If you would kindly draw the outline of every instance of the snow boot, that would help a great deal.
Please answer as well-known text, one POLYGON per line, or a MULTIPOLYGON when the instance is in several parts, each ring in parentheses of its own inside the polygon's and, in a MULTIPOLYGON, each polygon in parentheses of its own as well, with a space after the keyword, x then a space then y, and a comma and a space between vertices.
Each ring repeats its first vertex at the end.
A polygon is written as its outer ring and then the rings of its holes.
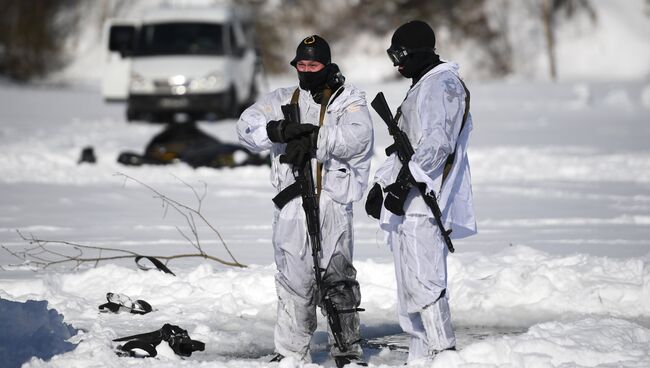
POLYGON ((268 362, 279 362, 283 360, 285 358, 284 355, 278 353, 268 362))
POLYGON ((360 357, 356 355, 345 355, 341 356, 336 356, 334 357, 337 368, 342 368, 350 364, 355 364, 359 366, 368 366, 368 364, 360 357))

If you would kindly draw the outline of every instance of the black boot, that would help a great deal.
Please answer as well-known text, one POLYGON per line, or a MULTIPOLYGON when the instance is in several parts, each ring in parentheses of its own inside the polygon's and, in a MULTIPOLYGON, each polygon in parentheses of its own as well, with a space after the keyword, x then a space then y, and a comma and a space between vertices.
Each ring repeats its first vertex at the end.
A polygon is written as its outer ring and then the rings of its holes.
POLYGON ((284 355, 278 353, 268 362, 279 362, 285 358, 284 355))
POLYGON ((350 364, 355 364, 361 366, 368 366, 368 365, 361 357, 354 355, 347 355, 343 356, 336 356, 334 357, 337 368, 342 368, 350 364))

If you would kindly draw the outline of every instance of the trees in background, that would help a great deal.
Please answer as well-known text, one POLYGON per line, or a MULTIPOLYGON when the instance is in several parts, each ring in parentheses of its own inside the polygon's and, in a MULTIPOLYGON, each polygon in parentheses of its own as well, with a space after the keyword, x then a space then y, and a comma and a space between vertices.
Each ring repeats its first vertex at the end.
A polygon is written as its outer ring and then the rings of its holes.
POLYGON ((45 76, 49 73, 64 66, 67 60, 63 47, 67 39, 74 31, 81 15, 78 11, 78 6, 82 0, 0 0, 0 74, 17 81, 24 81, 45 76))
MULTIPOLYGON (((590 0, 386 0, 382 1, 362 0, 239 0, 235 3, 251 6, 255 14, 259 50, 266 70, 272 73, 287 71, 287 52, 293 52, 297 35, 315 31, 334 43, 341 42, 349 45, 361 33, 369 33, 380 38, 390 35, 396 27, 409 20, 420 19, 430 22, 447 47, 469 46, 478 61, 477 67, 485 76, 498 77, 511 74, 522 60, 514 57, 517 45, 513 41, 512 17, 528 16, 540 31, 540 49, 546 49, 550 78, 555 79, 557 75, 557 63, 555 59, 556 31, 562 20, 570 19, 579 14, 588 14, 593 21, 597 17, 590 0), (511 9, 526 9, 526 14, 512 14, 511 9)), ((26 81, 44 76, 64 66, 68 59, 66 43, 76 35, 81 20, 99 11, 101 16, 92 18, 94 22, 102 23, 108 17, 127 14, 130 7, 144 2, 117 0, 84 1, 80 0, 0 0, 0 74, 18 81, 26 81)), ((157 0, 149 4, 165 3, 173 0, 157 0)))
POLYGON ((596 13, 588 0, 541 0, 541 2, 535 2, 536 10, 540 17, 544 33, 546 44, 546 51, 548 59, 549 71, 550 79, 557 80, 557 62, 555 53, 556 45, 556 37, 555 33, 558 23, 558 19, 562 16, 570 18, 579 13, 586 13, 595 23, 596 17, 596 13))

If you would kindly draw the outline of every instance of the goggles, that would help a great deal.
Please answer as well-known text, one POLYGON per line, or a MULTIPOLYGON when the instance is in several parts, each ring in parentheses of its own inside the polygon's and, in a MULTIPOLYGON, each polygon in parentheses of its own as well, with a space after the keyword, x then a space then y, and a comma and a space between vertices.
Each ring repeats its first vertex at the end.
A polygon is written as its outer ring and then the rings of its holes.
POLYGON ((435 53, 434 48, 427 48, 429 47, 408 49, 402 46, 395 46, 391 45, 390 49, 387 49, 387 53, 394 66, 401 65, 409 55, 421 52, 435 53))

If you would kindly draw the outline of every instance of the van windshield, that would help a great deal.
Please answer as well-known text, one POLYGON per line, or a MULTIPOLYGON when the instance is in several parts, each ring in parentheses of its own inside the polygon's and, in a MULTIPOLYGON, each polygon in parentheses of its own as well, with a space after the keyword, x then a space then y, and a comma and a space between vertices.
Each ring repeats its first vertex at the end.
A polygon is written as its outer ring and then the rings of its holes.
POLYGON ((153 24, 143 25, 140 30, 135 52, 136 56, 179 55, 224 55, 224 26, 221 24, 207 23, 159 23, 153 24))

